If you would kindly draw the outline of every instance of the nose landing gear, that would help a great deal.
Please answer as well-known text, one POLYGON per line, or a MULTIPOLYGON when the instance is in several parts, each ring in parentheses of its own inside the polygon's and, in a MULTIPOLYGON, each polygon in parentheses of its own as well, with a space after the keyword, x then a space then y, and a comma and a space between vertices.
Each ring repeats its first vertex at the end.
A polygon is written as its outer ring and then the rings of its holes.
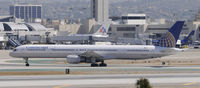
POLYGON ((30 66, 28 62, 28 58, 24 58, 25 62, 25 66, 28 67, 30 66))

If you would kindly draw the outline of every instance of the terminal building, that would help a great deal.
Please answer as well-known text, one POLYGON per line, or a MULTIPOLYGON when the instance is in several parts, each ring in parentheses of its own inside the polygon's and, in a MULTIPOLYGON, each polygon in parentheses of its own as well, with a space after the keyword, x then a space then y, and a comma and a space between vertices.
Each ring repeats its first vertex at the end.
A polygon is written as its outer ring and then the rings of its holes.
POLYGON ((147 18, 146 20, 146 14, 126 14, 128 15, 123 15, 121 19, 122 19, 122 23, 124 24, 128 24, 141 25, 145 25, 146 23, 147 18))
MULTIPOLYGON (((145 14, 130 14, 126 15, 123 15, 120 20, 113 22, 113 23, 110 27, 108 34, 116 41, 114 42, 129 44, 150 44, 152 43, 152 40, 158 39, 166 34, 167 31, 172 27, 175 22, 166 21, 162 19, 160 20, 155 21, 157 22, 152 22, 147 19, 145 14)), ((199 29, 196 27, 195 29, 195 24, 192 23, 194 22, 185 22, 185 24, 181 33, 180 39, 184 39, 192 30, 196 30, 196 35, 194 38, 193 36, 193 41, 196 41, 200 36, 197 34, 199 33, 197 29, 199 29), (196 38, 197 35, 198 38, 196 38)), ((96 27, 93 28, 97 29, 96 27)))
POLYGON ((55 36, 57 34, 57 30, 56 32, 55 30, 51 28, 47 28, 40 24, 36 23, 22 23, 6 22, 0 22, 0 49, 10 49, 10 47, 14 47, 18 46, 22 44, 26 44, 41 43, 45 43, 50 42, 50 37, 48 40, 47 38, 51 36, 55 36))
MULTIPOLYGON (((145 44, 151 44, 152 42, 152 40, 158 39, 164 35, 168 30, 175 22, 168 22, 162 19, 155 22, 153 20, 152 22, 147 19, 146 14, 129 14, 125 15, 122 16, 121 19, 112 22, 108 31, 108 35, 112 38, 106 39, 102 39, 102 41, 104 40, 106 41, 112 39, 111 41, 115 43, 130 44, 136 45, 145 44)), ((74 28, 73 29, 69 29, 73 27, 71 26, 69 26, 67 31, 68 31, 74 34, 79 34, 81 30, 82 31, 86 31, 81 33, 82 34, 91 34, 97 31, 97 30, 101 25, 100 23, 96 23, 93 21, 90 22, 83 22, 89 24, 80 24, 78 30, 76 27, 76 32, 73 32, 74 28), (84 26, 89 26, 87 27, 82 27, 84 26), (90 24, 92 25, 89 25, 90 24)), ((191 22, 186 22, 183 28, 180 39, 182 39, 187 36, 189 32, 190 32, 194 29, 198 29, 196 28, 194 28, 194 24, 191 22)), ((67 37, 67 34, 66 36, 54 38, 57 41, 74 41, 72 40, 73 38, 75 42, 76 41, 82 40, 86 41, 90 39, 88 38, 75 38, 67 37)), ((96 41, 100 40, 98 39, 94 40, 96 41)), ((195 37, 194 40, 196 40, 195 37)), ((65 27, 64 29, 66 29, 65 27)))
MULTIPOLYGON (((168 30, 173 26, 175 22, 168 22, 164 24, 154 24, 148 25, 146 31, 144 32, 150 36, 150 38, 154 39, 158 39, 164 35, 165 35, 168 30)), ((192 22, 185 22, 185 26, 184 24, 183 28, 181 32, 181 35, 179 39, 182 39, 186 37, 187 35, 188 37, 188 33, 190 33, 193 29, 194 31, 194 26, 192 22)))

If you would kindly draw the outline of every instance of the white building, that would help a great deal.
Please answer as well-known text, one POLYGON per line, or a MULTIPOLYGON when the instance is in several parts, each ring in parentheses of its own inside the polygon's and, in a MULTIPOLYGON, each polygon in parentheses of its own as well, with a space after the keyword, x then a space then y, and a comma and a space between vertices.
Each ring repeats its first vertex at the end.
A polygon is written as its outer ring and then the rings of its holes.
POLYGON ((140 25, 145 25, 146 23, 146 14, 126 14, 128 15, 123 15, 122 18, 122 22, 125 24, 140 25))

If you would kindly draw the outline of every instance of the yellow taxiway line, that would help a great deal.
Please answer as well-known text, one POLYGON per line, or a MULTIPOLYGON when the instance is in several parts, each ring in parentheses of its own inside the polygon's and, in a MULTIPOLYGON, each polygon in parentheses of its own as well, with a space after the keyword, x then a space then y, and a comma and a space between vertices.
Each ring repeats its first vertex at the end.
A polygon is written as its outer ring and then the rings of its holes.
POLYGON ((187 83, 183 85, 186 86, 192 85, 197 83, 195 82, 190 82, 192 83, 187 83))

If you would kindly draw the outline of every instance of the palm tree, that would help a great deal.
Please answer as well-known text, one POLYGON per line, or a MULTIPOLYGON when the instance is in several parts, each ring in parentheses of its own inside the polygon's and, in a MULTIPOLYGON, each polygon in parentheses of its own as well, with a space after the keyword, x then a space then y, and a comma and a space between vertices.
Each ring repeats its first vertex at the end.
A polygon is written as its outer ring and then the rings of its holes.
POLYGON ((136 84, 135 84, 137 88, 152 88, 152 86, 151 86, 149 81, 147 80, 149 79, 142 78, 138 80, 137 80, 136 84))

